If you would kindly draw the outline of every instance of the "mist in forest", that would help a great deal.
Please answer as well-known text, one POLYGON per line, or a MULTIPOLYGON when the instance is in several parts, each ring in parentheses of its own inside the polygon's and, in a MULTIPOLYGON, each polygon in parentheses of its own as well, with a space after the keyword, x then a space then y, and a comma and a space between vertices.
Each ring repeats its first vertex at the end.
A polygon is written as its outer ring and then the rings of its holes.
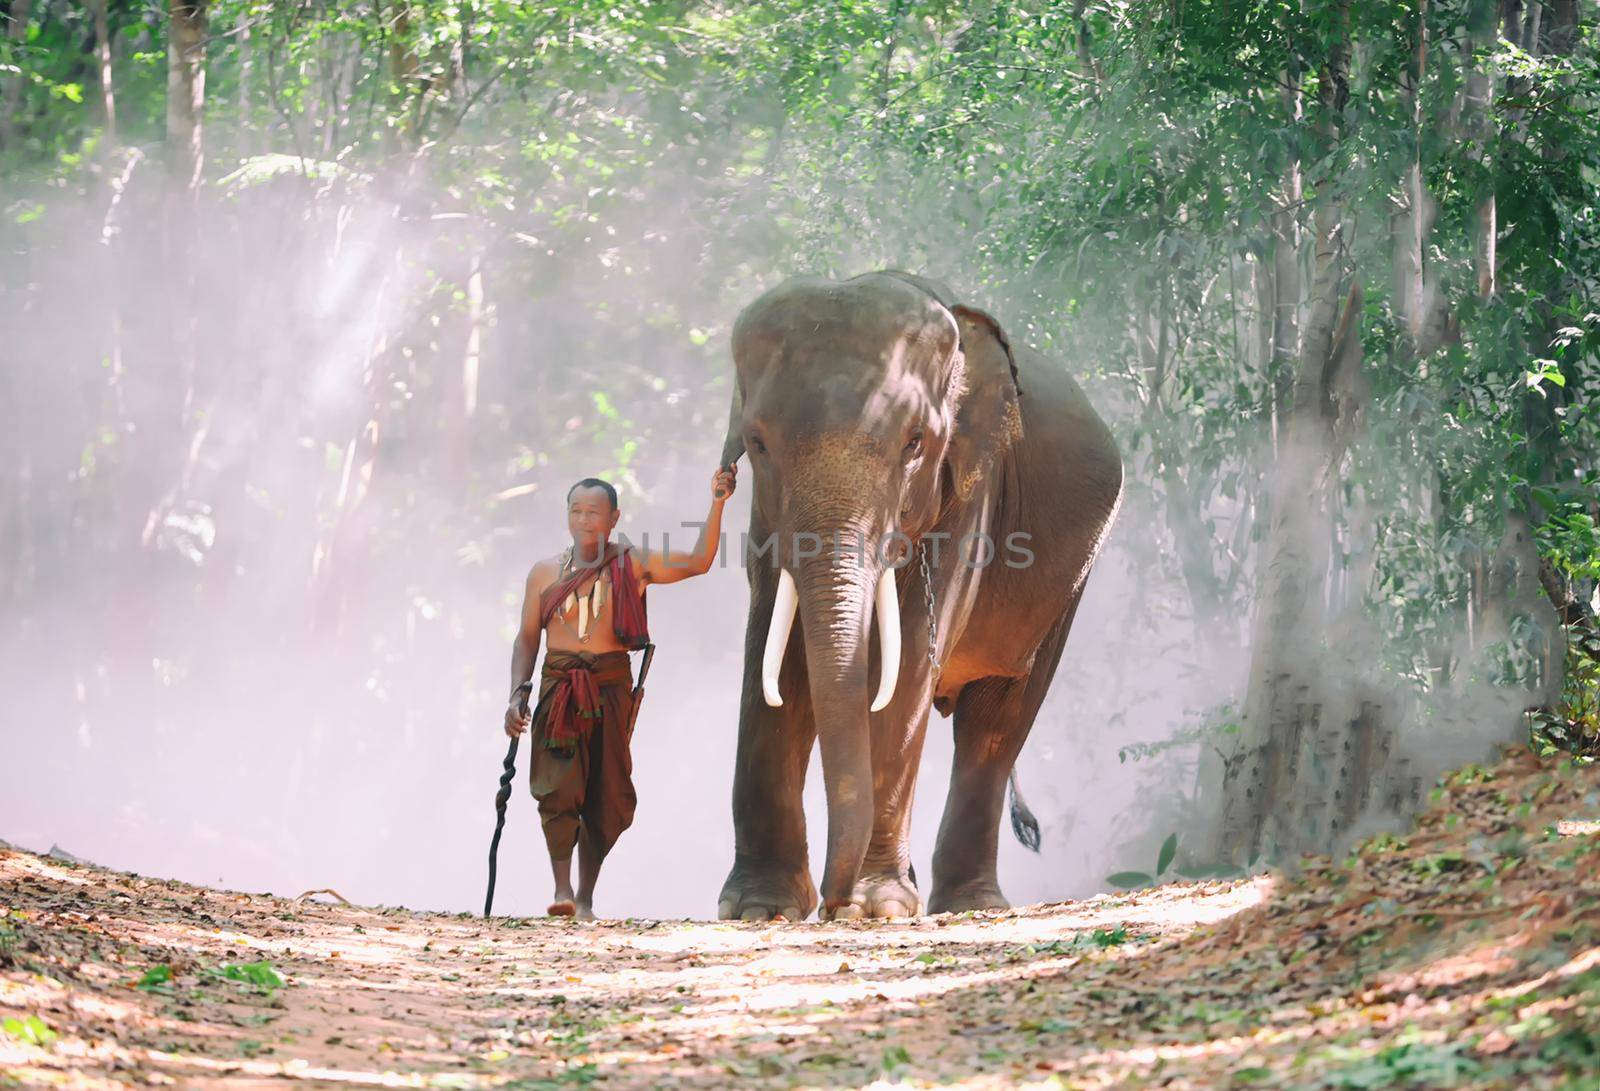
MULTIPOLYGON (((456 910, 481 905, 513 628, 528 567, 565 546, 564 488, 584 475, 608 474, 622 490, 622 534, 690 543, 707 508, 729 390, 728 331, 739 308, 784 273, 816 272, 798 255, 772 255, 765 280, 730 280, 703 267, 709 241, 676 224, 693 198, 670 185, 610 228, 621 247, 648 251, 650 268, 622 278, 600 263, 550 253, 544 282, 506 269, 531 245, 464 218, 404 218, 371 181, 305 180, 291 171, 248 187, 225 183, 202 204, 194 295, 185 296, 162 252, 159 172, 135 168, 115 210, 91 200, 9 239, 4 283, 29 286, 27 310, 10 312, 3 364, 19 427, 16 452, 48 520, 19 528, 13 582, 30 587, 0 628, 1 747, 6 755, 0 838, 40 852, 54 846, 114 868, 284 895, 327 886, 354 900, 456 910), (200 362, 189 380, 166 357, 175 307, 193 308, 200 362), (202 433, 182 435, 175 406, 186 397, 204 405, 202 433), (470 414, 439 383, 475 367, 470 414), (88 377, 116 367, 109 399, 89 397, 88 377), (373 390, 379 353, 397 362, 387 390, 373 390), (423 304, 441 291, 461 295, 439 320, 423 304), (589 389, 617 390, 616 368, 630 377, 614 404, 589 389), (381 436, 376 458, 362 461, 374 418, 381 436), (556 437, 532 431, 553 416, 565 418, 556 437), (637 442, 619 471, 618 443, 637 442)), ((1021 788, 1045 827, 1040 857, 1002 835, 1002 888, 1018 903, 1093 893, 1132 849, 1165 834, 1149 790, 1177 805, 1193 788, 1192 771, 1119 760, 1119 748, 1160 741, 1228 691, 1227 678, 1171 669, 1194 659, 1183 636, 1153 647, 1142 636, 1168 591, 1146 586, 1141 617, 1128 613, 1140 560, 1121 543, 1147 533, 1145 513, 1126 506, 1090 583, 1053 688, 1020 763, 1021 788)), ((709 575, 650 594, 656 656, 634 744, 639 816, 607 862, 597 909, 616 916, 709 916, 732 856, 731 791, 747 590, 737 551, 750 498, 746 479, 724 516, 728 546, 709 575)), ((551 886, 523 749, 501 854, 500 911, 541 912, 551 886)), ((912 851, 925 877, 948 781, 951 721, 932 716, 918 787, 912 851)), ((806 786, 815 868, 826 828, 819 761, 806 786)), ((956 266, 921 270, 981 297, 956 266)), ((447 195, 410 193, 412 208, 448 208, 447 195)), ((851 273, 896 262, 890 247, 851 273)))
MULTIPOLYGON (((53 846, 115 868, 285 896, 328 886, 355 901, 463 911, 482 905, 511 642, 528 567, 565 547, 564 489, 583 476, 609 475, 622 491, 621 535, 688 547, 705 512, 726 414, 729 327, 767 282, 726 283, 696 267, 698 245, 642 220, 618 228, 682 251, 631 281, 563 265, 560 279, 532 298, 485 258, 478 323, 452 347, 416 304, 426 261, 448 262, 463 234, 406 235, 389 208, 357 195, 330 211, 283 181, 206 211, 199 309, 209 430, 176 489, 130 454, 108 486, 116 495, 85 515, 64 501, 31 537, 37 588, 0 631, 6 793, 0 796, 0 838, 41 852, 53 846), (448 397, 401 367, 376 464, 359 466, 375 346, 406 344, 457 360, 476 332, 478 405, 470 423, 450 422, 448 397), (527 432, 515 408, 529 388, 573 406, 555 439, 527 432), (587 386, 610 366, 638 375, 630 396, 597 400, 587 386), (652 422, 620 474, 616 438, 634 418, 652 422), (403 406, 424 394, 446 411, 407 417, 403 406), (594 335, 629 326, 639 322, 612 354, 594 335), (469 456, 449 446, 458 427, 470 428, 469 456)), ((1130 493, 1092 575, 1052 688, 1019 763, 1020 787, 1044 827, 1041 854, 1030 854, 1001 826, 1000 885, 1015 904, 1092 895, 1115 870, 1148 869, 1165 834, 1193 831, 1204 768, 1224 739, 1197 731, 1235 718, 1246 664, 1241 617, 1227 631, 1199 631, 1175 576, 1158 562, 1161 516, 1130 493)), ((639 814, 606 863, 596 910, 606 916, 710 917, 732 856, 731 798, 747 588, 738 552, 751 501, 747 472, 724 516, 725 549, 710 574, 650 593, 655 659, 633 746, 639 814)), ((103 425, 81 449, 84 416, 114 410, 82 401, 72 377, 105 365, 106 343, 86 317, 116 309, 124 316, 120 396, 137 405, 170 399, 171 369, 147 383, 137 361, 160 356, 167 282, 158 263, 108 263, 98 231, 68 223, 24 275, 43 281, 5 354, 30 479, 45 494, 141 442, 139 432, 103 425)), ((541 913, 551 886, 523 745, 500 856, 498 911, 541 913)), ((931 715, 911 831, 913 860, 926 878, 949 777, 952 721, 931 715)), ((805 790, 815 872, 827 826, 817 755, 805 790)), ((125 228, 127 251, 160 253, 154 222, 125 228)), ((1107 385, 1089 388, 1113 426, 1126 411, 1107 385)), ((780 254, 769 277, 815 270, 780 254)), ((969 291, 958 268, 922 270, 969 291)), ((662 223, 685 198, 666 194, 662 223)))
MULTIPOLYGON (((1256 607, 1270 583, 1271 506, 1302 327, 1356 313, 1345 375, 1392 384, 1322 392, 1368 430, 1309 451, 1298 478, 1302 538, 1306 646, 1256 673, 1315 686, 1323 730, 1285 733, 1335 750, 1368 705, 1401 755, 1362 822, 1387 822, 1433 774, 1516 734, 1527 691, 1497 684, 1496 652, 1541 609, 1531 544, 1500 531, 1512 458, 1485 445, 1512 432, 1491 413, 1442 429, 1434 402, 1517 405, 1473 383, 1527 388, 1523 359, 1508 349, 1499 374, 1458 353, 1459 378, 1392 330, 1452 327, 1389 302, 1341 310, 1345 280, 1375 285, 1400 237, 1414 241, 1419 301, 1426 231, 1346 208, 1348 266, 1301 278, 1336 248, 1312 246, 1312 223, 1261 214, 1220 163, 1183 166, 1194 134, 1133 93, 1125 130, 1058 85, 992 89, 966 51, 981 46, 1105 80, 1084 23, 1075 51, 955 13, 900 17, 880 65, 861 52, 851 80, 786 82, 809 10, 740 28, 730 11, 659 52, 512 9, 503 40, 436 10, 393 41, 249 4, 166 58, 172 80, 212 65, 202 166, 176 171, 200 117, 176 125, 147 66, 163 41, 155 12, 110 29, 50 24, 62 58, 94 42, 126 84, 120 139, 78 119, 0 190, 0 520, 0 839, 152 875, 289 895, 328 887, 355 901, 463 911, 481 907, 515 625, 528 568, 566 545, 565 489, 591 475, 617 485, 626 537, 687 548, 707 510, 731 392, 730 327, 742 307, 786 276, 901 268, 943 282, 1079 381, 1124 448, 1126 493, 1017 771, 1044 833, 1037 857, 1001 830, 999 883, 1015 904, 1093 894, 1113 871, 1151 871, 1162 839, 1179 832, 1181 861, 1205 859, 1224 754, 1240 739, 1251 673, 1256 607), (1106 213, 1115 177, 1143 188, 1150 140, 1183 178, 1216 169, 1222 188, 1189 206, 1106 213)), ((650 593, 655 658, 633 745, 639 814, 606 863, 595 909, 609 916, 710 917, 732 858, 731 800, 747 590, 737 551, 751 503, 747 465, 723 520, 727 546, 710 574, 650 593)), ((542 913, 551 885, 523 746, 500 857, 498 911, 542 913)), ((950 771, 952 721, 931 716, 910 835, 924 895, 950 771)), ((815 874, 827 825, 819 760, 805 787, 815 874)), ((821 24, 814 63, 820 73, 858 27, 821 24)), ((54 109, 69 100, 38 84, 7 103, 54 109)), ((1270 115, 1249 133, 1276 156, 1285 121, 1270 115)), ((1120 95, 1147 73, 1130 60, 1120 95)))

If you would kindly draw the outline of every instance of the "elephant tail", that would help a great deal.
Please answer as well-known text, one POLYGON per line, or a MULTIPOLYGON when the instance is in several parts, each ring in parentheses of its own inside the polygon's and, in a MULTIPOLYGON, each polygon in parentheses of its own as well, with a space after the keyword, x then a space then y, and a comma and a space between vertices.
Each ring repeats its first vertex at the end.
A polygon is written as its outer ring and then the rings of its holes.
POLYGON ((1008 783, 1010 791, 1010 819, 1013 832, 1020 843, 1037 854, 1040 850, 1042 838, 1040 826, 1037 819, 1022 797, 1018 787, 1017 773, 1014 766, 1010 773, 1008 783))

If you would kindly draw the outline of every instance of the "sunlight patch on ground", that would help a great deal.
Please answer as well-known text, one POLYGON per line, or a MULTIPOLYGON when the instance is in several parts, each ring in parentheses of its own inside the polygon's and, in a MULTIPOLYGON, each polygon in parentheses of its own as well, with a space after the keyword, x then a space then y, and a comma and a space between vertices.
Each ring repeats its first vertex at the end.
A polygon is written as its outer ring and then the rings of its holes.
POLYGON ((1424 989, 1460 985, 1477 978, 1483 978, 1506 972, 1517 964, 1515 952, 1526 945, 1525 937, 1512 937, 1487 944, 1426 964, 1416 972, 1385 978, 1378 993, 1402 994, 1424 989))
POLYGON ((1588 922, 1600 896, 1600 838, 1543 836, 1560 816, 1586 812, 1591 784, 1515 764, 1454 786, 1406 843, 1304 867, 1292 878, 1186 883, 1008 911, 842 924, 492 919, 242 896, 0 852, 0 898, 14 961, 0 957, 0 1017, 41 1020, 42 1034, 0 1036, 0 1066, 24 1086, 109 1087, 135 1082, 222 1089, 291 1083, 320 1086, 492 1088, 514 1080, 527 1086, 848 1088, 1226 1086, 1246 1070, 1268 1084, 1338 1086, 1391 1075, 1392 1060, 1483 1074, 1465 1084, 1554 1090, 1569 1055, 1600 1016, 1589 983, 1600 969, 1600 947, 1588 922), (223 965, 267 958, 286 984, 262 989, 226 977, 223 965), (132 988, 145 972, 165 964, 170 974, 157 989, 132 988))
MULTIPOLYGON (((120 1023, 136 1015, 157 1038, 188 1038, 194 1053, 62 1040, 51 1057, 115 1069, 141 1068, 153 1081, 244 1083, 285 1078, 325 1085, 427 1086, 421 1074, 348 1064, 348 1058, 302 1055, 286 1060, 230 1056, 244 1044, 303 1052, 317 1039, 433 1068, 445 1086, 487 1086, 506 1048, 559 1044, 561 1034, 529 1037, 513 1014, 500 1030, 481 1033, 484 1000, 540 1012, 572 1005, 616 1005, 632 1013, 614 1024, 624 1040, 585 1054, 585 1063, 627 1068, 643 1064, 698 1082, 708 1075, 701 1056, 707 1049, 738 1050, 771 1070, 786 1069, 797 1049, 821 1050, 854 1025, 864 1004, 889 1017, 915 1018, 923 1006, 964 990, 1011 987, 1066 973, 1085 958, 1107 962, 1137 956, 1153 942, 1222 920, 1264 901, 1271 881, 1163 887, 1072 903, 894 921, 779 924, 532 921, 498 922, 300 903, 288 911, 272 898, 214 893, 207 899, 180 899, 156 916, 137 912, 141 892, 163 889, 161 883, 122 879, 133 893, 109 892, 111 914, 56 913, 59 924, 155 949, 184 948, 181 966, 270 957, 291 976, 276 1027, 207 1025, 142 1012, 140 1005, 42 979, 31 985, 6 978, 0 1006, 21 1011, 68 1008, 90 1021, 120 1023), (461 1071, 463 1038, 476 1023, 481 1046, 468 1053, 483 1073, 461 1071), (1090 936, 1121 929, 1128 939, 1101 946, 1090 936), (429 1034, 419 1019, 457 1029, 429 1034), (210 928, 179 915, 193 910, 210 928), (414 1025, 394 1022, 403 1009, 414 1025)), ((12 856, 0 863, 0 873, 22 871, 39 880, 83 885, 72 868, 12 856)), ((51 1083, 65 1074, 25 1047, 5 1044, 0 1055, 51 1083)), ((94 965, 92 974, 114 991, 130 987, 151 959, 122 968, 94 965)))

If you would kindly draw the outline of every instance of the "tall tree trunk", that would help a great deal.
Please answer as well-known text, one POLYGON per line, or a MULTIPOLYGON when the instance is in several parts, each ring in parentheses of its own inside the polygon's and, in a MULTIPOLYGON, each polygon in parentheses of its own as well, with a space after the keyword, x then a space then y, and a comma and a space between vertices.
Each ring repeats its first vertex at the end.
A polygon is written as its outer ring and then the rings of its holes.
MULTIPOLYGON (((1279 451, 1288 380, 1299 352, 1299 312, 1301 301, 1300 248, 1300 206, 1303 194, 1302 168, 1298 156, 1292 156, 1283 172, 1281 204, 1270 216, 1273 240, 1271 281, 1273 292, 1272 353, 1268 376, 1274 452, 1279 451)), ((1290 124, 1298 122, 1302 115, 1302 94, 1297 64, 1285 70, 1282 79, 1281 102, 1290 124)))
MULTIPOLYGON (((1398 346, 1409 368, 1458 336, 1459 323, 1449 304, 1449 298, 1428 267, 1426 257, 1434 220, 1434 203, 1426 188, 1422 150, 1429 125, 1422 95, 1429 55, 1428 23, 1432 0, 1417 0, 1411 65, 1402 74, 1401 91, 1410 123, 1413 151, 1402 182, 1403 210, 1396 223, 1391 242, 1394 255, 1394 280, 1396 303, 1405 321, 1408 343, 1398 346)), ((1476 123, 1469 109, 1464 124, 1467 129, 1476 123)))
POLYGON ((1552 709, 1559 704, 1563 685, 1567 642, 1561 609, 1546 596, 1540 560, 1528 518, 1520 512, 1507 511, 1504 532, 1489 567, 1481 627, 1485 644, 1504 642, 1513 638, 1512 623, 1516 616, 1526 617, 1541 636, 1539 677, 1530 686, 1523 703, 1524 708, 1552 709))
POLYGON ((169 0, 169 32, 166 131, 167 180, 166 194, 169 267, 174 277, 172 334, 174 357, 184 391, 182 408, 185 418, 192 407, 196 375, 195 342, 198 312, 195 295, 200 189, 204 172, 203 113, 205 98, 205 55, 208 30, 207 0, 169 0))
MULTIPOLYGON (((4 78, 4 102, 0 106, 0 150, 9 149, 15 137, 16 125, 26 79, 26 66, 19 66, 22 70, 4 78)), ((6 26, 6 35, 14 58, 25 39, 32 11, 32 0, 13 0, 6 26)))
POLYGON ((455 359, 459 361, 445 400, 443 428, 447 477, 451 488, 459 491, 468 484, 476 418, 485 321, 483 265, 485 258, 484 247, 475 239, 471 239, 460 252, 460 282, 463 286, 463 307, 458 311, 452 310, 449 322, 441 325, 440 354, 446 360, 455 359), (453 356, 452 350, 458 347, 460 356, 453 356))
MULTIPOLYGON (((1549 588, 1542 571, 1553 571, 1539 559, 1528 518, 1507 504, 1505 516, 1506 527, 1486 591, 1485 629, 1498 625, 1488 641, 1510 637, 1510 617, 1520 615, 1529 621, 1541 644, 1541 671, 1528 696, 1527 707, 1552 709, 1559 703, 1566 677, 1567 613, 1558 596, 1546 599, 1539 590, 1549 588), (1514 568, 1514 579, 1504 576, 1514 568)), ((1522 391, 1525 444, 1538 471, 1534 484, 1551 487, 1559 485, 1564 441, 1559 417, 1570 402, 1572 386, 1522 391)), ((1501 34, 1533 55, 1568 55, 1576 44, 1577 5, 1553 3, 1547 21, 1543 4, 1504 0, 1501 34)), ((1575 280, 1561 263, 1551 261, 1535 275, 1545 301, 1539 308, 1543 321, 1530 331, 1531 346, 1537 354, 1547 354, 1565 321, 1548 302, 1584 293, 1587 286, 1575 280)), ((1529 143, 1525 106, 1539 91, 1532 76, 1516 76, 1506 80, 1506 125, 1496 134, 1502 147, 1529 143)), ((1564 146, 1537 149, 1546 162, 1561 162, 1570 153, 1564 146)), ((1523 506, 1536 523, 1548 514, 1531 495, 1523 497, 1523 506)), ((1576 378, 1569 362, 1565 368, 1569 383, 1576 378)))
POLYGON ((164 520, 176 505, 203 447, 206 432, 203 424, 190 432, 197 384, 198 282, 199 198, 204 166, 202 117, 205 99, 205 63, 208 27, 207 0, 168 0, 168 69, 165 154, 164 241, 167 279, 164 290, 170 348, 169 366, 181 395, 175 402, 159 401, 145 425, 147 443, 161 444, 161 451, 151 453, 156 469, 152 480, 166 487, 159 500, 149 507, 140 538, 145 547, 153 543, 164 520))
POLYGON ((389 131, 392 151, 416 149, 420 141, 419 128, 423 92, 419 87, 420 60, 415 50, 416 37, 411 6, 407 0, 390 3, 389 57, 391 96, 389 109, 391 127, 389 131))
POLYGON ((476 416, 481 365, 485 307, 483 266, 486 253, 478 246, 470 254, 471 268, 467 282, 467 334, 463 354, 460 382, 460 400, 463 427, 469 434, 476 416))
MULTIPOLYGON (((1280 448, 1271 475, 1261 594, 1254 627, 1244 726, 1236 751, 1224 762, 1223 809, 1214 846, 1218 859, 1245 860, 1266 849, 1289 854, 1320 845, 1336 832, 1340 821, 1332 780, 1312 774, 1315 764, 1338 756, 1332 725, 1323 723, 1318 683, 1326 667, 1318 650, 1325 620, 1324 596, 1332 518, 1325 500, 1342 455, 1342 443, 1361 407, 1348 404, 1360 366, 1360 292, 1353 288, 1346 299, 1343 247, 1344 209, 1327 180, 1314 200, 1312 276, 1280 448)), ((1343 38, 1331 42, 1319 75, 1316 124, 1321 154, 1334 150, 1342 138, 1349 58, 1343 38)), ((1280 280, 1276 309, 1281 319, 1297 301, 1284 297, 1280 280)))
MULTIPOLYGON (((328 512, 310 558, 314 605, 311 626, 319 632, 338 632, 351 605, 353 578, 363 570, 361 555, 370 539, 361 526, 377 469, 392 398, 398 352, 400 318, 410 286, 404 274, 410 240, 405 236, 407 221, 420 218, 414 206, 422 189, 419 179, 426 166, 424 154, 403 139, 416 131, 407 125, 403 133, 392 130, 388 144, 392 165, 381 173, 379 189, 386 193, 383 231, 384 253, 373 264, 380 271, 374 301, 373 337, 369 344, 362 378, 363 404, 349 421, 341 481, 333 512, 328 512)), ((419 62, 414 50, 410 5, 403 2, 393 5, 388 52, 395 116, 416 116, 416 111, 406 110, 405 94, 416 85, 419 62)))
POLYGON ((1396 300, 1402 309, 1412 346, 1421 345, 1427 320, 1424 257, 1431 216, 1422 173, 1422 145, 1424 136, 1422 86, 1426 72, 1428 0, 1417 0, 1413 63, 1402 75, 1401 92, 1409 115, 1412 153, 1403 182, 1405 207, 1396 232, 1396 300))
POLYGON ((237 26, 239 57, 239 69, 237 99, 238 150, 241 156, 249 156, 254 153, 255 143, 252 121, 252 109, 251 96, 253 92, 255 53, 252 37, 251 14, 248 9, 242 9, 238 17, 237 26))
POLYGON ((1211 655, 1220 650, 1221 588, 1212 560, 1213 536, 1203 521, 1200 502, 1194 495, 1180 464, 1185 460, 1173 448, 1174 421, 1166 399, 1174 377, 1175 355, 1167 305, 1175 288, 1166 272, 1141 293, 1142 302, 1136 309, 1135 343, 1146 377, 1148 396, 1142 411, 1144 433, 1150 440, 1152 468, 1162 479, 1168 530, 1172 535, 1192 607, 1192 620, 1203 654, 1211 655))
POLYGON ((104 144, 107 150, 114 149, 118 142, 116 110, 113 81, 111 40, 108 23, 107 0, 90 0, 94 26, 95 51, 101 97, 101 105, 104 128, 104 144))
POLYGON ((1103 81, 1102 71, 1093 58, 1092 47, 1092 36, 1087 17, 1087 0, 1075 0, 1074 12, 1076 47, 1079 64, 1082 74, 1092 94, 1098 95, 1103 81))
POLYGON ((397 240, 373 301, 376 314, 375 333, 368 347, 362 382, 362 407, 358 410, 360 422, 345 446, 339 490, 314 547, 311 575, 314 588, 312 626, 315 631, 338 634, 349 609, 352 576, 362 570, 368 536, 360 525, 374 479, 386 423, 393 380, 393 359, 397 340, 393 333, 403 251, 397 240))
POLYGON ((119 235, 120 229, 116 214, 132 170, 139 157, 137 151, 122 156, 119 145, 112 62, 112 49, 107 0, 89 0, 94 28, 95 49, 104 129, 100 151, 106 177, 107 207, 100 234, 105 260, 103 281, 107 288, 107 307, 108 340, 106 358, 109 368, 106 391, 108 407, 102 407, 102 421, 109 416, 119 423, 124 409, 122 394, 124 336, 119 235))
POLYGON ((1474 158, 1482 165, 1488 177, 1476 208, 1474 266, 1479 298, 1488 299, 1496 293, 1498 212, 1492 176, 1495 157, 1496 132, 1491 109, 1494 95, 1494 80, 1486 54, 1494 44, 1502 15, 1502 5, 1469 5, 1468 48, 1469 65, 1465 80, 1467 136, 1475 142, 1474 158))

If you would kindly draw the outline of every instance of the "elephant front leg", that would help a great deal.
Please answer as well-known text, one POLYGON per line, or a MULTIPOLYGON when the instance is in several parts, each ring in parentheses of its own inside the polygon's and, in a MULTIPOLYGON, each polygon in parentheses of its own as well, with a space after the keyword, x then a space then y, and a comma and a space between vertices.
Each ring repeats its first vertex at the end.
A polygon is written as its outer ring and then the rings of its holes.
POLYGON ((914 792, 927 725, 932 690, 925 652, 915 641, 905 641, 910 646, 903 657, 896 694, 889 706, 871 718, 876 818, 861 874, 852 892, 851 904, 834 914, 836 919, 855 917, 893 918, 920 915, 925 909, 910 859, 909 838, 914 792))
POLYGON ((767 705, 761 692, 760 667, 771 601, 751 605, 733 798, 736 858, 719 896, 719 919, 768 920, 781 916, 792 921, 805 920, 817 906, 817 892, 810 874, 802 796, 808 762, 816 733, 804 663, 802 643, 797 630, 786 655, 780 681, 784 704, 776 709, 767 705))

